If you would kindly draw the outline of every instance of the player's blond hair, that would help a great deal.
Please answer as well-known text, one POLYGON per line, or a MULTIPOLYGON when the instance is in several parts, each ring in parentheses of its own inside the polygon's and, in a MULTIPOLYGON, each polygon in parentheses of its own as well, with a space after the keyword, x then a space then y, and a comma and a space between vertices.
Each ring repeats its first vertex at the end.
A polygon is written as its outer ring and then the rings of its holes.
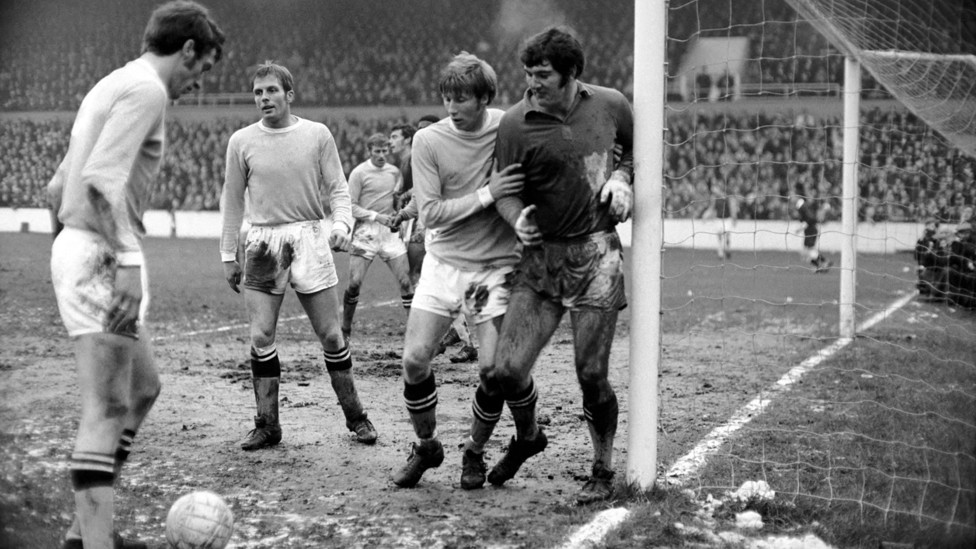
POLYGON ((441 71, 439 83, 439 93, 445 97, 457 97, 470 94, 479 99, 486 99, 489 105, 496 95, 497 85, 497 77, 495 71, 487 62, 468 52, 462 51, 454 57, 450 63, 441 71))

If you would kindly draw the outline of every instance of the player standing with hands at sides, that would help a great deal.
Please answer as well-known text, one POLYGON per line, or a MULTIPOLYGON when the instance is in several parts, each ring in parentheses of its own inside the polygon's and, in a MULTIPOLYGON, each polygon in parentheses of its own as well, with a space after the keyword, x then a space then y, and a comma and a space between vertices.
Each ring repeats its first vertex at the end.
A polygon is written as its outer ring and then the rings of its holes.
POLYGON ((348 345, 362 284, 374 258, 378 256, 387 263, 397 280, 404 309, 409 313, 413 295, 413 285, 410 279, 407 250, 397 231, 401 220, 396 214, 394 200, 396 190, 402 186, 402 178, 400 170, 387 162, 386 157, 389 152, 389 141, 386 135, 377 132, 366 140, 369 158, 354 168, 349 177, 349 190, 355 223, 350 251, 350 274, 349 283, 343 297, 342 333, 348 345))
MULTIPOLYGON (((496 93, 498 78, 489 64, 475 56, 462 51, 441 72, 438 87, 449 117, 415 133, 412 157, 414 195, 427 236, 427 252, 407 323, 403 356, 404 398, 417 440, 406 463, 392 478, 396 486, 415 487, 426 470, 440 465, 444 458, 443 444, 437 438, 436 422, 437 386, 430 362, 453 319, 463 313, 476 325, 483 350, 480 367, 488 369, 509 294, 508 280, 518 256, 514 231, 498 214, 492 205, 499 197, 520 191, 523 179, 514 165, 500 173, 493 170, 493 152, 501 110, 488 108, 496 93)), ((485 481, 484 448, 502 412, 503 400, 491 400, 479 387, 473 402, 474 417, 462 460, 461 488, 470 489, 481 487, 485 481)))
POLYGON ((619 310, 625 307, 622 247, 614 226, 630 217, 633 203, 633 116, 629 103, 620 91, 583 83, 584 53, 580 42, 566 29, 555 26, 527 40, 520 53, 528 87, 522 100, 507 111, 499 127, 496 156, 500 169, 518 162, 526 176, 522 194, 498 199, 497 211, 512 224, 524 247, 497 345, 493 369, 483 372, 482 383, 491 398, 504 398, 512 413, 517 432, 504 456, 489 472, 487 481, 498 486, 511 479, 526 460, 544 450, 548 440, 536 421, 537 391, 530 371, 567 309, 571 314, 576 376, 582 390, 582 405, 594 449, 592 474, 576 498, 582 504, 608 498, 612 493, 612 454, 618 416, 618 400, 608 380, 609 357, 619 310), (619 160, 615 160, 614 147, 618 146, 619 160))
POLYGON ((69 469, 75 496, 75 517, 61 547, 73 549, 146 548, 146 544, 124 540, 113 531, 115 483, 130 452, 132 441, 160 392, 161 384, 143 323, 150 298, 142 242, 145 232, 142 220, 164 154, 166 103, 199 88, 199 79, 219 61, 225 37, 205 7, 185 0, 161 4, 152 14, 144 33, 141 56, 101 79, 84 98, 76 116, 67 153, 47 188, 54 213, 55 238, 51 257, 52 281, 63 323, 74 343, 82 411, 69 469))
POLYGON ((254 100, 262 119, 234 133, 228 142, 226 172, 220 202, 223 225, 220 250, 227 282, 236 293, 242 285, 250 326, 252 379, 257 408, 255 427, 240 445, 246 451, 276 445, 282 438, 278 409, 278 394, 281 368, 275 340, 278 317, 287 284, 292 286, 325 352, 325 364, 349 429, 360 443, 373 444, 378 436, 362 406, 353 379, 351 353, 341 333, 339 316, 338 279, 330 249, 347 250, 352 224, 350 197, 333 135, 325 125, 292 115, 289 107, 295 96, 292 73, 282 66, 269 62, 259 65, 252 78, 254 100), (249 228, 245 245, 243 270, 237 259, 239 231, 244 217, 245 190, 249 198, 249 228), (331 233, 326 235, 323 223, 325 212, 320 191, 323 185, 328 189, 333 218, 331 233))

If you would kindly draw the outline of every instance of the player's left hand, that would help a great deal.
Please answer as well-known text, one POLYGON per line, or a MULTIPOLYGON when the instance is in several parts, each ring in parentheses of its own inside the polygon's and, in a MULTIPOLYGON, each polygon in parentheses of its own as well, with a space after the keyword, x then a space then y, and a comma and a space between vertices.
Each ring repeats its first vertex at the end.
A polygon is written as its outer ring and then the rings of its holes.
POLYGON ((351 240, 349 233, 341 228, 332 229, 329 239, 329 243, 332 250, 339 252, 339 251, 344 252, 348 251, 351 240))
POLYGON ((134 333, 132 326, 138 319, 139 311, 142 299, 141 266, 119 266, 116 271, 115 284, 108 314, 103 324, 108 333, 134 333))
POLYGON ((542 233, 537 223, 535 215, 536 209, 536 205, 529 205, 522 209, 519 217, 514 225, 514 229, 519 240, 526 246, 534 246, 542 243, 542 233))
POLYGON ((600 204, 606 204, 609 200, 610 204, 609 208, 612 216, 618 222, 623 222, 630 218, 633 208, 633 190, 630 184, 626 182, 614 173, 606 182, 600 192, 600 204))

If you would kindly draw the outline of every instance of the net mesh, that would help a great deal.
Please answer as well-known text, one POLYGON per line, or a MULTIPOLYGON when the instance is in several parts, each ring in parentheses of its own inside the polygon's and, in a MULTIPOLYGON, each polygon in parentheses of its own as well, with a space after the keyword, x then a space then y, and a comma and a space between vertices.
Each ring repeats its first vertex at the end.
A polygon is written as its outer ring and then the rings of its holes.
POLYGON ((860 62, 865 69, 898 100, 960 149, 971 155, 976 155, 976 5, 968 0, 787 0, 799 13, 825 35, 837 47, 860 62))

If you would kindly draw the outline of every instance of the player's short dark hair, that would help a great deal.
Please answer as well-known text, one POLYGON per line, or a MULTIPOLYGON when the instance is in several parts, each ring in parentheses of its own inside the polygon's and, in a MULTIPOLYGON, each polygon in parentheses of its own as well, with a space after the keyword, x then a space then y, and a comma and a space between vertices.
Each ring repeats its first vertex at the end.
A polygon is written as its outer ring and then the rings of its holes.
POLYGON ((279 81, 283 90, 286 92, 292 91, 294 86, 294 79, 289 70, 285 67, 272 61, 267 61, 257 66, 252 76, 251 81, 252 89, 256 79, 271 76, 276 77, 279 81))
POLYGON ((436 115, 432 114, 428 114, 423 116, 419 119, 417 124, 418 126, 423 122, 428 122, 432 124, 440 121, 440 117, 436 115))
POLYGON ((585 63, 585 57, 582 46, 570 28, 563 26, 553 26, 527 39, 524 43, 520 52, 520 59, 525 67, 532 67, 541 65, 546 61, 561 75, 564 83, 571 76, 578 78, 582 76, 585 63))
POLYGON ((416 132, 416 128, 412 125, 408 124, 398 124, 391 127, 391 132, 399 130, 404 138, 405 139, 412 139, 416 132))
POLYGON ((487 62, 468 52, 463 51, 454 57, 450 63, 441 71, 438 88, 441 95, 447 97, 455 97, 472 93, 478 99, 486 98, 489 105, 494 98, 497 88, 497 77, 495 71, 487 62))
POLYGON ((388 147, 389 143, 389 139, 387 135, 378 132, 370 135, 367 139, 367 148, 371 150, 372 148, 377 146, 388 147))
POLYGON ((225 35, 211 17, 207 8, 195 2, 187 0, 176 0, 160 5, 152 13, 144 33, 142 51, 165 56, 180 51, 187 40, 194 40, 194 52, 198 58, 213 50, 215 54, 215 61, 220 61, 222 54, 222 47, 225 41, 225 35))

